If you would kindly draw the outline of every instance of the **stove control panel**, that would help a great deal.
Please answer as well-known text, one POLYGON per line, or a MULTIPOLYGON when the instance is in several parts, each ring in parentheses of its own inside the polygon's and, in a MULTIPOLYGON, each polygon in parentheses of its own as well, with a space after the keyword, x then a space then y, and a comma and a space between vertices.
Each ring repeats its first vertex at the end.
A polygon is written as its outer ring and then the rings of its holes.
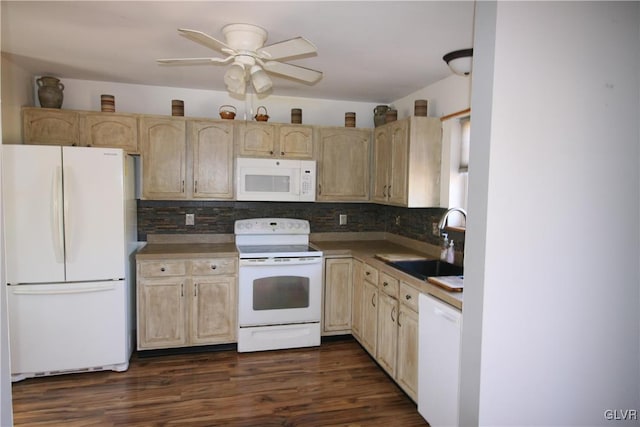
POLYGON ((286 218, 254 218, 254 219, 235 220, 234 232, 236 235, 241 234, 247 235, 270 234, 309 234, 310 230, 309 222, 306 220, 286 218))

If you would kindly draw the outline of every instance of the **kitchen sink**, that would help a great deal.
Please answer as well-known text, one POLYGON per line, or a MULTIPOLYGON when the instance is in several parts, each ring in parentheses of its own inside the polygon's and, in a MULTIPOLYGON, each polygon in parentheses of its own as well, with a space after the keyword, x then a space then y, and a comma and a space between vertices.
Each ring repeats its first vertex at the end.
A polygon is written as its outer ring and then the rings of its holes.
POLYGON ((439 260, 407 260, 403 261, 389 261, 388 264, 406 273, 423 280, 428 277, 441 276, 459 276, 463 275, 463 267, 452 264, 439 260))

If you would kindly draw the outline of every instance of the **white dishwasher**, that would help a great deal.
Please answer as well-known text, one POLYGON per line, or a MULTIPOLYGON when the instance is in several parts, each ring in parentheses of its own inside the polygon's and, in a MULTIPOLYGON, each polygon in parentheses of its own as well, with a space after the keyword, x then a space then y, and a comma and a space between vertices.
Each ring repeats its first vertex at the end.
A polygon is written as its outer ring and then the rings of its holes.
POLYGON ((462 321, 462 315, 461 311, 429 295, 419 294, 419 346, 418 411, 432 427, 449 426, 458 426, 459 391, 460 343, 462 321))

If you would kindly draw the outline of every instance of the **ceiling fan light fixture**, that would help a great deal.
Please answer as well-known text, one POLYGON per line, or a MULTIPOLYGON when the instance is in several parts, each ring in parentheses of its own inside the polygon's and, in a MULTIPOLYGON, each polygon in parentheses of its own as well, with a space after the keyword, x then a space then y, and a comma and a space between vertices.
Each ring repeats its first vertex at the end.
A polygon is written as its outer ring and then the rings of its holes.
MULTIPOLYGON (((230 92, 239 93, 240 87, 244 88, 246 84, 246 77, 245 68, 243 64, 235 62, 229 67, 224 76, 224 81, 227 87, 230 92)), ((244 93, 244 89, 242 89, 242 93, 244 93)))
POLYGON ((272 82, 264 70, 258 65, 251 66, 250 72, 253 85, 257 93, 264 93, 272 88, 272 82))
POLYGON ((443 59, 454 73, 460 75, 467 76, 471 73, 472 69, 472 65, 473 49, 463 49, 448 53, 442 57, 443 59))

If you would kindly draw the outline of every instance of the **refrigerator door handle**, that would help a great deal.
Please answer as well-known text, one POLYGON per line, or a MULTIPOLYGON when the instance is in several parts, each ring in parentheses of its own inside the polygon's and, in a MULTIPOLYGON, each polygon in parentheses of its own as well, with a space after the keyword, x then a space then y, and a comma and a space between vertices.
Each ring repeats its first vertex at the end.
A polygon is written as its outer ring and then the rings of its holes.
POLYGON ((69 204, 72 198, 73 188, 72 172, 68 167, 64 167, 64 186, 63 209, 65 224, 63 228, 64 238, 65 236, 64 243, 66 262, 73 261, 73 254, 71 242, 72 242, 74 236, 71 235, 74 229, 70 215, 69 204))
POLYGON ((38 289, 38 285, 31 286, 29 285, 23 285, 13 286, 11 287, 17 289, 11 289, 13 295, 50 295, 73 294, 79 294, 100 292, 109 291, 116 289, 115 284, 98 284, 94 285, 78 285, 62 286, 56 289, 38 289))
POLYGON ((64 230, 63 215, 61 203, 62 195, 62 171, 61 167, 56 167, 52 184, 52 196, 53 194, 52 207, 53 213, 52 218, 53 222, 52 226, 53 232, 55 257, 57 262, 62 263, 64 262, 64 244, 63 240, 64 230))

